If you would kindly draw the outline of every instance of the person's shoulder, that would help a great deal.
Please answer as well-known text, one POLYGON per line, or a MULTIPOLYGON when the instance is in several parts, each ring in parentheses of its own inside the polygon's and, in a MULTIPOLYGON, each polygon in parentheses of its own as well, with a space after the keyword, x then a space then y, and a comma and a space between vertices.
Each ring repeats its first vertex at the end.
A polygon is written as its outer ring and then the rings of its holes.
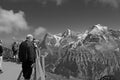
POLYGON ((23 41, 19 44, 22 45, 24 45, 28 42, 24 41, 23 41))

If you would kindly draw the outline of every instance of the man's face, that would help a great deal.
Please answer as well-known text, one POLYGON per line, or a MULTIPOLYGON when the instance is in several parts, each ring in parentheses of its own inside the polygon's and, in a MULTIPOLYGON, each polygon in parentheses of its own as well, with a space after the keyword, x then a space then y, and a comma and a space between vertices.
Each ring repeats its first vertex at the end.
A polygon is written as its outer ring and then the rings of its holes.
POLYGON ((30 37, 30 41, 33 41, 33 37, 30 37))

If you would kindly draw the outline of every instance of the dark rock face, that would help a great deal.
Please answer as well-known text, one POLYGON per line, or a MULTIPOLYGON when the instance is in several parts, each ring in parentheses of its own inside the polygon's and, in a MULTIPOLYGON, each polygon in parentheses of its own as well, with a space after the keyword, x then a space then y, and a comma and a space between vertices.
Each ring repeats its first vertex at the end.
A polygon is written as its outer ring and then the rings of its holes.
POLYGON ((116 78, 112 75, 106 75, 102 77, 98 80, 116 80, 116 78))
POLYGON ((6 60, 11 60, 13 58, 13 54, 11 49, 4 47, 3 48, 4 52, 3 53, 3 59, 6 60))

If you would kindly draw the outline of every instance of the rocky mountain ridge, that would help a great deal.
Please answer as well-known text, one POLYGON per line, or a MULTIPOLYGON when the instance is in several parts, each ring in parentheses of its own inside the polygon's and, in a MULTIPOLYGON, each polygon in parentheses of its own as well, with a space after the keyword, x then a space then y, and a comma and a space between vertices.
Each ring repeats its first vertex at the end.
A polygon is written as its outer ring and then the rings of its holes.
MULTIPOLYGON (((94 25, 90 30, 86 30, 85 33, 81 34, 77 34, 69 29, 62 34, 64 35, 58 36, 62 39, 58 41, 59 45, 57 46, 53 45, 53 46, 58 48, 57 49, 55 56, 54 56, 54 52, 52 57, 57 57, 58 58, 54 60, 55 62, 54 64, 53 62, 54 68, 53 73, 65 76, 69 78, 71 77, 69 76, 73 76, 80 79, 85 80, 97 80, 104 76, 109 75, 113 75, 117 77, 119 77, 115 75, 119 72, 120 72, 120 31, 118 30, 109 29, 108 27, 97 24, 99 25, 94 25), (73 36, 74 34, 74 38, 73 36), (59 58, 58 56, 59 54, 59 58), (57 52, 58 51, 60 52, 57 52)), ((49 60, 49 56, 47 59, 49 60)), ((119 78, 117 79, 119 80, 119 78)))

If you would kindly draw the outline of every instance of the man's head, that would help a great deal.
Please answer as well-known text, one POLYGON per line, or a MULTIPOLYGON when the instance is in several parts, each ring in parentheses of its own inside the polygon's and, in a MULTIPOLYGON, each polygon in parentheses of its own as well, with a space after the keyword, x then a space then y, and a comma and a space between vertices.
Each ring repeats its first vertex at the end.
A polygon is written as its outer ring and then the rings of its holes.
POLYGON ((33 35, 29 34, 26 36, 26 40, 33 41, 33 35))

